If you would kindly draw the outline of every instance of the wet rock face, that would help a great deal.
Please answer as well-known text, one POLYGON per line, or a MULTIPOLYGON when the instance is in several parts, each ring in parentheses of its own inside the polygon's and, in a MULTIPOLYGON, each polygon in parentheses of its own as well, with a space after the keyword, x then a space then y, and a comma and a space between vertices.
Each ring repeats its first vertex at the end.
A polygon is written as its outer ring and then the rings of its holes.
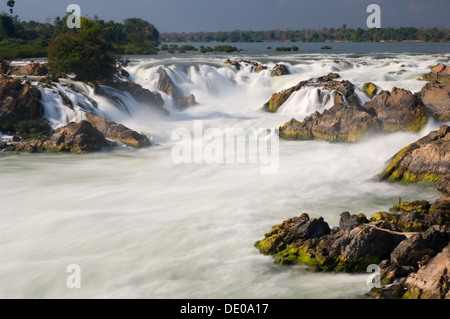
POLYGON ((299 82, 298 84, 286 90, 279 92, 273 94, 268 102, 264 103, 263 110, 270 112, 276 112, 289 98, 292 94, 307 86, 315 87, 319 87, 320 89, 334 92, 335 104, 345 104, 350 106, 359 107, 359 100, 355 92, 354 85, 350 82, 345 80, 339 81, 333 81, 336 77, 333 73, 332 76, 324 76, 316 78, 312 78, 308 80, 299 82))
MULTIPOLYGON (((113 79, 106 82, 105 84, 120 91, 129 93, 139 102, 147 105, 160 114, 165 116, 170 114, 164 107, 164 102, 162 98, 160 93, 151 91, 142 87, 141 85, 132 82, 113 79)), ((100 95, 110 98, 104 88, 101 86, 94 84, 95 88, 95 92, 100 95)), ((118 104, 125 104, 125 101, 118 101, 114 99, 111 99, 112 102, 118 104)))
POLYGON ((162 67, 157 71, 160 77, 158 83, 158 89, 163 92, 164 92, 173 98, 175 102, 177 107, 182 110, 188 107, 192 106, 197 105, 194 94, 192 94, 186 97, 183 93, 175 84, 167 73, 162 67))
POLYGON ((431 81, 424 86, 421 91, 420 94, 422 101, 427 109, 431 114, 434 117, 440 121, 450 121, 450 81, 446 81, 441 83, 437 81, 431 81))
POLYGON ((437 181, 441 177, 450 175, 450 127, 446 125, 442 125, 439 130, 430 133, 426 136, 409 145, 397 153, 390 161, 390 162, 380 175, 380 178, 392 182, 398 181, 415 182, 421 180, 437 181))

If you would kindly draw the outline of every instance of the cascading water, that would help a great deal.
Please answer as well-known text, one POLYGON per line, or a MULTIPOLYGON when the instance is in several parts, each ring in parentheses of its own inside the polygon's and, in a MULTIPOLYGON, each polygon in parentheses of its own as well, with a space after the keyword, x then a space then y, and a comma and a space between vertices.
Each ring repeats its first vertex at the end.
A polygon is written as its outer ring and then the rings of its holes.
MULTIPOLYGON (((281 55, 266 50, 268 44, 258 44, 258 50, 236 56, 266 64, 270 68, 278 62, 287 62, 293 74, 272 78, 267 70, 256 74, 246 67, 238 70, 223 63, 230 55, 166 55, 132 58, 128 70, 132 80, 153 91, 157 91, 158 68, 163 67, 184 95, 194 94, 199 104, 180 112, 167 94, 160 92, 170 115, 166 117, 157 117, 147 105, 138 102, 127 93, 104 86, 105 96, 96 94, 92 88, 81 83, 67 81, 50 88, 39 84, 47 121, 55 128, 83 119, 85 112, 92 112, 154 137, 156 146, 138 150, 123 149, 84 155, 62 154, 29 154, 1 153, 0 160, 1 217, 0 222, 0 297, 11 298, 358 298, 368 291, 366 284, 367 274, 350 275, 346 274, 313 273, 301 266, 285 267, 274 265, 272 257, 261 255, 253 246, 273 225, 306 212, 312 217, 323 216, 331 227, 337 225, 341 211, 372 213, 390 208, 401 196, 403 200, 434 200, 438 195, 434 186, 386 184, 372 180, 394 153, 440 125, 432 121, 419 133, 402 132, 370 137, 362 143, 341 144, 318 141, 279 141, 279 170, 271 175, 261 174, 260 163, 175 163, 172 157, 174 129, 185 128, 194 137, 194 120, 201 121, 203 129, 213 128, 223 133, 230 128, 276 128, 294 117, 298 120, 315 111, 321 112, 332 105, 332 92, 310 87, 300 90, 276 113, 267 113, 261 110, 273 93, 286 89, 304 80, 325 75, 333 71, 354 84, 361 103, 368 99, 360 89, 365 82, 374 82, 379 89, 391 89, 395 86, 418 92, 424 84, 416 78, 427 71, 429 66, 449 59, 448 52, 432 58, 427 54, 398 54, 378 53, 368 50, 359 55, 316 52, 281 55), (74 264, 81 268, 81 289, 69 289, 66 284, 68 265, 74 264), (349 69, 339 68, 334 60, 347 60, 356 67, 349 69)), ((388 50, 391 44, 384 44, 383 50, 388 50)))

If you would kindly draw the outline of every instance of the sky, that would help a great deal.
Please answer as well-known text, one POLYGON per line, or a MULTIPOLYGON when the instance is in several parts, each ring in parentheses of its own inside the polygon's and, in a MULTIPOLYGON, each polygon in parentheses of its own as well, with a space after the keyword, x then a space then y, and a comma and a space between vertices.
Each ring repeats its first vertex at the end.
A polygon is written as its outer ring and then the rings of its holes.
MULTIPOLYGON (((319 29, 326 27, 340 28, 344 23, 349 27, 355 28, 359 27, 367 28, 366 21, 370 13, 366 12, 367 6, 372 3, 380 5, 381 11, 381 27, 396 27, 405 26, 422 27, 439 26, 450 27, 450 0, 444 0, 296 0, 119 0, 15 0, 14 13, 18 15, 21 20, 32 20, 44 22, 48 19, 52 22, 56 16, 64 16, 68 5, 74 3, 80 6, 82 15, 92 17, 96 15, 101 19, 122 22, 125 18, 136 17, 146 20, 155 25, 160 32, 198 32, 202 31, 269 30, 275 29, 284 30, 319 29)), ((0 11, 7 11, 6 0, 0 0, 0 11)))

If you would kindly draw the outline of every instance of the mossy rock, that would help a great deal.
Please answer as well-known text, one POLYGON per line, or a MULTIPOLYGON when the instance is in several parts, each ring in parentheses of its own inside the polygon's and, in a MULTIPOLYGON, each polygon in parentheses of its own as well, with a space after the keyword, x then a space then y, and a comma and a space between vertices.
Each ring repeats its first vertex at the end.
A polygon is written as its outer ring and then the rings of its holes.
POLYGON ((390 211, 395 212, 409 212, 416 211, 422 215, 426 215, 429 212, 431 205, 428 201, 415 201, 411 202, 403 202, 397 205, 394 205, 390 210, 390 211))
POLYGON ((398 214, 396 214, 380 211, 381 212, 376 212, 370 219, 370 221, 384 221, 390 224, 396 224, 399 218, 398 214))
POLYGON ((370 82, 363 84, 363 90, 366 95, 370 98, 372 98, 376 95, 377 91, 377 89, 375 85, 371 82, 370 82))

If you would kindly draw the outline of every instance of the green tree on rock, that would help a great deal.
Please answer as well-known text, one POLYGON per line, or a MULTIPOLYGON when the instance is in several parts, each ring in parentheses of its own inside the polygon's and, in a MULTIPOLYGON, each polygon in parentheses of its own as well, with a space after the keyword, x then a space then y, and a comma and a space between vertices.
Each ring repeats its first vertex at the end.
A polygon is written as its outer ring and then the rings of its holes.
POLYGON ((116 71, 115 66, 119 57, 117 51, 111 43, 107 42, 101 38, 102 30, 100 26, 96 21, 86 18, 82 18, 81 23, 82 28, 80 30, 63 33, 59 35, 50 43, 48 51, 48 59, 50 67, 56 71, 64 73, 75 73, 77 80, 90 81, 110 79, 116 71))

